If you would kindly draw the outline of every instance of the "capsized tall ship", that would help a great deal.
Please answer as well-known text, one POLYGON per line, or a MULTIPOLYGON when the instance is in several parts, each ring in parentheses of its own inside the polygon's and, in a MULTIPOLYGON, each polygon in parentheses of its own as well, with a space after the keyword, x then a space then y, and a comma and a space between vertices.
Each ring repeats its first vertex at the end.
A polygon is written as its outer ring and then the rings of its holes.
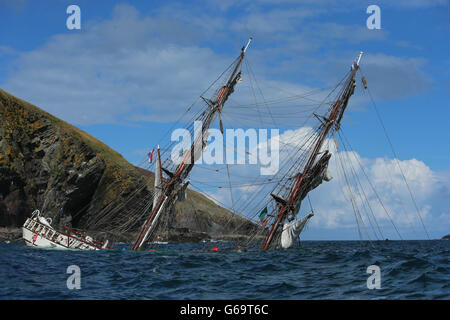
MULTIPOLYGON (((278 190, 288 190, 283 194, 274 190, 268 196, 272 198, 274 210, 270 213, 266 211, 264 227, 256 228, 256 233, 264 237, 262 250, 281 248, 286 249, 292 247, 309 220, 314 216, 313 211, 301 219, 297 218, 302 202, 311 190, 316 188, 324 181, 330 181, 332 177, 328 169, 328 163, 331 157, 331 153, 323 148, 325 139, 340 129, 341 120, 356 86, 355 76, 363 53, 361 52, 351 67, 351 71, 347 75, 336 87, 340 88, 336 98, 324 115, 313 114, 321 122, 306 150, 294 156, 298 158, 298 166, 291 169, 289 174, 294 179, 290 179, 278 190)), ((158 146, 155 173, 155 180, 153 206, 131 250, 142 250, 147 242, 154 241, 158 228, 166 217, 166 224, 170 224, 174 209, 175 201, 185 201, 184 193, 189 183, 185 181, 195 162, 206 147, 206 143, 208 136, 208 130, 214 118, 221 115, 225 102, 233 91, 237 83, 241 81, 241 74, 240 70, 244 56, 251 39, 242 50, 241 54, 232 66, 232 71, 226 83, 216 91, 212 99, 201 98, 209 105, 197 119, 202 121, 203 125, 200 133, 189 149, 183 155, 182 161, 172 170, 165 169, 161 162, 160 150, 158 146), (162 177, 164 172, 167 178, 162 177)), ((250 247, 238 240, 236 244, 239 249, 250 247)), ((223 134, 222 122, 220 119, 220 127, 223 134)))
MULTIPOLYGON (((231 212, 240 215, 243 219, 230 236, 237 250, 255 248, 266 250, 280 248, 287 249, 293 247, 310 220, 315 214, 308 194, 324 182, 333 179, 327 167, 332 157, 337 159, 345 176, 345 168, 339 155, 330 149, 330 141, 335 142, 337 152, 337 136, 343 143, 341 121, 356 87, 356 76, 363 52, 353 62, 350 69, 334 88, 328 93, 324 99, 312 100, 309 93, 273 99, 273 104, 288 100, 304 98, 314 105, 313 109, 297 110, 294 114, 303 112, 305 118, 317 120, 305 139, 297 144, 280 168, 270 179, 259 177, 260 185, 264 185, 260 191, 249 191, 249 200, 240 207, 236 207, 232 197, 232 187, 228 165, 226 165, 228 180, 226 187, 230 189, 232 206, 229 223, 232 217, 231 212), (244 223, 250 223, 253 227, 241 240, 238 230, 244 223), (311 211, 300 217, 301 205, 307 197, 311 211), (325 112, 316 113, 320 107, 328 108, 325 112)), ((93 217, 88 223, 95 230, 107 230, 111 234, 122 234, 139 230, 132 240, 131 250, 145 250, 148 244, 164 243, 169 238, 161 235, 170 229, 174 222, 176 202, 186 201, 186 191, 191 182, 188 178, 197 161, 206 149, 210 128, 214 121, 219 120, 220 130, 223 135, 222 118, 232 106, 223 107, 242 80, 241 70, 246 52, 253 38, 250 38, 234 61, 205 92, 212 91, 208 96, 200 95, 201 102, 200 109, 193 115, 189 114, 191 124, 186 128, 195 138, 183 150, 177 162, 173 160, 170 146, 166 148, 157 148, 154 172, 154 184, 150 189, 150 196, 143 200, 136 201, 133 193, 125 201, 93 217), (201 123, 200 129, 194 125, 201 123)), ((51 228, 51 223, 37 213, 23 225, 24 238, 28 245, 40 247, 49 246, 69 249, 100 250, 109 248, 107 242, 101 243, 80 233, 66 228, 67 232, 61 232, 51 228)), ((359 234, 361 239, 360 223, 364 224, 357 202, 350 193, 350 200, 354 211, 359 234)), ((367 222, 377 224, 378 234, 384 238, 362 187, 359 195, 371 211, 372 217, 368 216, 367 222)), ((400 238, 400 234, 377 193, 373 192, 393 225, 400 238)), ((191 105, 184 114, 193 113, 191 105)), ((366 90, 367 84, 363 76, 361 80, 366 90)), ((268 112, 272 119, 279 115, 268 112)), ((239 111, 239 120, 246 119, 239 111)), ((294 127, 305 128, 296 122, 294 127)), ((272 101, 265 99, 266 106, 272 101)), ((209 194, 198 188, 205 196, 209 194)), ((252 107, 259 108, 256 102, 252 107)), ((250 77, 249 86, 253 83, 250 77)), ((243 106, 235 106, 241 110, 243 106)), ((255 114, 249 115, 255 119, 255 114)), ((346 187, 350 189, 348 181, 346 187)))

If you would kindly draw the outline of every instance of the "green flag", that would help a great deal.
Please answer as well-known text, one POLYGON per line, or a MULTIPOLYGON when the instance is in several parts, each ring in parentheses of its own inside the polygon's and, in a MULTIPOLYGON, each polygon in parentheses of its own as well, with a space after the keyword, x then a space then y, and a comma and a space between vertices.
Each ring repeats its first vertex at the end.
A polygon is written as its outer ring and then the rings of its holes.
POLYGON ((268 212, 267 207, 266 206, 261 212, 259 215, 260 220, 262 221, 264 217, 268 212))

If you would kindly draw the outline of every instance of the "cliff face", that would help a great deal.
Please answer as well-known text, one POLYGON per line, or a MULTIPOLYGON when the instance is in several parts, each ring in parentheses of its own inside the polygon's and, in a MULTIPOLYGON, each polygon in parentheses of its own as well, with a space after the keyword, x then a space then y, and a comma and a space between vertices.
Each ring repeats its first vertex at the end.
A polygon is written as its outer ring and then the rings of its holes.
POLYGON ((85 132, 58 119, 40 109, 1 90, 0 91, 0 226, 20 226, 34 209, 43 209, 46 215, 51 217, 55 226, 68 225, 84 228, 87 218, 99 211, 113 199, 120 199, 133 191, 143 178, 122 156, 85 132))
MULTIPOLYGON (((153 184, 153 173, 133 166, 118 153, 87 133, 0 89, 0 227, 19 227, 36 208, 42 210, 46 217, 52 217, 54 227, 59 228, 66 225, 82 229, 91 229, 88 223, 106 207, 112 203, 118 205, 132 193, 139 189, 136 201, 142 200, 149 201, 150 189, 153 184), (146 183, 149 188, 141 189, 146 183)), ((253 224, 217 205, 202 195, 191 190, 187 190, 187 200, 176 204, 176 213, 172 227, 182 230, 196 231, 215 236, 238 230, 245 233, 254 228, 253 224)))

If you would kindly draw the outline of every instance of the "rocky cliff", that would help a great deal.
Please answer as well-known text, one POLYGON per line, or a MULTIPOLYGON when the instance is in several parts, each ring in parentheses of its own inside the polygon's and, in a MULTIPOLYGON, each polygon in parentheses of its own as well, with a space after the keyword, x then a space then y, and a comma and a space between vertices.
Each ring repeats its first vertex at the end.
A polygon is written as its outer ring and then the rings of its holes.
POLYGON ((118 153, 87 133, 0 89, 0 226, 20 226, 34 209, 43 209, 56 225, 67 224, 83 228, 87 216, 92 215, 104 208, 111 200, 124 197, 135 189, 137 184, 143 180, 142 176, 118 153))
MULTIPOLYGON (((22 225, 26 218, 36 209, 44 210, 46 216, 51 217, 56 228, 66 225, 82 229, 90 229, 88 221, 113 202, 118 205, 132 193, 139 192, 138 197, 148 199, 149 188, 139 188, 143 185, 151 186, 152 173, 135 167, 129 163, 119 154, 91 135, 0 89, 0 227, 17 227, 22 225)), ((187 190, 188 201, 177 203, 174 227, 187 231, 191 230, 211 234, 226 234, 240 226, 243 233, 254 225, 218 206, 201 194, 187 190)))

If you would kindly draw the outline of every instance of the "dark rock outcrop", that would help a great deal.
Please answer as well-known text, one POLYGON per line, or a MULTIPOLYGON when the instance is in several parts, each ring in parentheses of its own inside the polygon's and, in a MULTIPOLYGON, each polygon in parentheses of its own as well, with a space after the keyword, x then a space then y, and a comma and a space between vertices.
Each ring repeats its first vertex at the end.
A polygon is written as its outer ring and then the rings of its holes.
POLYGON ((0 242, 12 242, 23 241, 22 238, 22 232, 21 228, 8 228, 0 227, 0 242))
POLYGON ((137 185, 143 182, 143 177, 119 154, 94 137, 26 102, 0 90, 0 226, 20 227, 34 209, 41 209, 52 219, 56 228, 64 225, 85 228, 88 217, 100 211, 113 200, 119 201, 135 190, 137 185))

